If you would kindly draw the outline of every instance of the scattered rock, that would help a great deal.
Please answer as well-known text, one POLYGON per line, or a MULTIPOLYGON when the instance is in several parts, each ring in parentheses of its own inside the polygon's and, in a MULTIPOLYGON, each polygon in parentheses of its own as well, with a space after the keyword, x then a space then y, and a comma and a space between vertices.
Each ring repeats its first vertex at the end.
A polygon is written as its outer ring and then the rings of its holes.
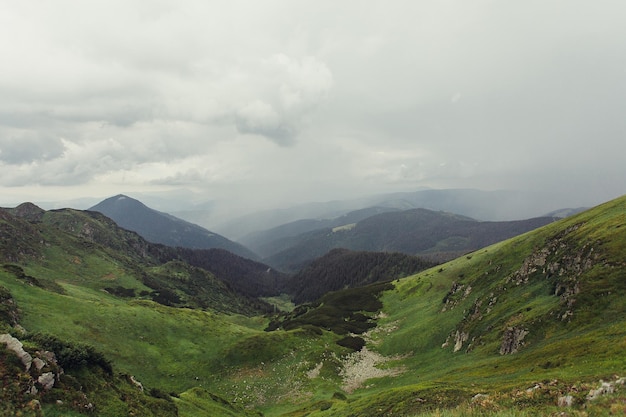
POLYGON ((142 393, 144 390, 144 388, 141 382, 135 379, 135 377, 131 375, 129 378, 131 383, 133 383, 142 393))
POLYGON ((523 346, 523 340, 529 331, 525 329, 516 327, 509 327, 504 333, 502 342, 500 350, 500 354, 503 355, 515 353, 523 346))
POLYGON ((7 349, 14 351, 20 359, 24 365, 26 372, 30 370, 33 359, 31 355, 23 349, 23 345, 20 341, 9 334, 2 334, 0 337, 0 343, 4 343, 7 347, 7 349))
POLYGON ((54 374, 51 372, 46 372, 39 376, 37 382, 43 386, 44 390, 49 390, 54 386, 55 380, 54 374))
POLYGON ((441 348, 445 348, 449 346, 449 342, 451 335, 448 335, 448 336, 445 341, 442 345, 441 348))
POLYGON ((599 388, 590 390, 589 394, 586 397, 587 400, 592 401, 596 400, 601 397, 605 395, 612 394, 615 390, 615 382, 608 382, 600 381, 601 385, 599 388))
POLYGON ((56 366, 58 364, 55 353, 54 352, 46 351, 36 351, 37 355, 45 360, 47 364, 52 364, 56 366))
POLYGON ((462 347, 464 342, 468 341, 469 335, 470 334, 463 332, 459 332, 457 329, 455 336, 455 344, 453 352, 454 351, 455 352, 459 351, 462 347))
POLYGON ((46 364, 42 359, 38 358, 34 358, 32 362, 32 363, 38 371, 42 371, 41 370, 46 364))
POLYGON ((558 406, 561 407, 571 407, 573 403, 573 396, 569 395, 565 395, 567 396, 562 396, 558 398, 558 406))
POLYGON ((310 379, 314 379, 318 377, 323 366, 323 362, 321 362, 318 364, 312 369, 307 372, 307 377, 310 379))
POLYGON ((35 399, 33 399, 27 404, 27 408, 33 411, 41 411, 41 404, 39 400, 35 399))
POLYGON ((489 395, 480 393, 475 395, 474 395, 471 400, 473 402, 481 401, 481 400, 489 398, 489 395))
POLYGON ((539 384, 535 384, 534 386, 527 389, 526 388, 526 393, 531 393, 541 388, 542 386, 539 384))

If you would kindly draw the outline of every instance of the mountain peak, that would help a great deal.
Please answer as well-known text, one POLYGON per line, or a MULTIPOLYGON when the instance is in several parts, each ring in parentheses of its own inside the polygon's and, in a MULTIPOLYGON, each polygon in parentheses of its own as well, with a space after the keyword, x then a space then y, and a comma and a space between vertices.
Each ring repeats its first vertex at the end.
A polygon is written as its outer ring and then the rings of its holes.
POLYGON ((88 210, 99 212, 110 218, 123 228, 136 232, 148 241, 167 245, 198 249, 221 248, 241 256, 252 259, 257 259, 256 255, 246 248, 219 235, 201 227, 170 215, 153 209, 137 200, 122 194, 105 199, 88 210))
POLYGON ((13 215, 17 217, 23 218, 29 221, 40 221, 46 211, 31 202, 25 202, 10 210, 13 215))
POLYGON ((99 203, 98 205, 103 204, 136 204, 145 205, 138 200, 123 194, 120 194, 113 196, 106 199, 99 203))

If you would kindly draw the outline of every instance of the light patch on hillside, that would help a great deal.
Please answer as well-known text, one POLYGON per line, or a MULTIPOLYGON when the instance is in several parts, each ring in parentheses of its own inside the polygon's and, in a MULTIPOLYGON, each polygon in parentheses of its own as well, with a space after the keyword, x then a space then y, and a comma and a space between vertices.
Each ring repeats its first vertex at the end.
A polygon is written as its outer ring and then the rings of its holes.
POLYGON ((336 227, 332 229, 332 232, 335 233, 341 231, 348 231, 353 229, 356 225, 356 223, 351 223, 353 224, 349 224, 336 227))
POLYGON ((342 389, 348 393, 352 393, 357 389, 363 386, 366 381, 373 378, 380 378, 390 376, 396 376, 406 371, 405 367, 398 367, 386 369, 381 369, 379 366, 393 360, 398 360, 402 358, 398 357, 386 357, 376 352, 368 350, 366 346, 360 351, 354 352, 346 357, 343 361, 343 368, 340 374, 343 380, 342 389))
MULTIPOLYGON (((364 333, 362 336, 366 343, 373 345, 378 345, 384 337, 389 335, 393 332, 398 329, 399 319, 394 321, 390 322, 383 325, 379 324, 375 327, 364 333)), ((378 319, 387 317, 382 311, 374 318, 378 319)))
POLYGON ((320 374, 322 368, 324 364, 323 362, 320 362, 312 369, 308 371, 307 372, 307 376, 309 379, 313 379, 317 378, 320 374))

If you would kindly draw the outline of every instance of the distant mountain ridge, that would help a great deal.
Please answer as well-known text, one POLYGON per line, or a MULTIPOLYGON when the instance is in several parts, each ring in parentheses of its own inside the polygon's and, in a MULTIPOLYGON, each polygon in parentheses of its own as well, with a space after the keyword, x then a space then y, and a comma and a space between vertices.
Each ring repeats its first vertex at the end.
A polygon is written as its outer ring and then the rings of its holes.
POLYGON ((88 210, 100 212, 113 220, 121 227, 136 232, 149 241, 175 247, 182 247, 194 249, 206 249, 215 248, 224 249, 237 255, 250 259, 257 260, 258 256, 242 245, 197 225, 178 218, 169 214, 160 212, 150 208, 139 201, 121 194, 106 199, 92 207, 88 210))
POLYGON ((279 209, 266 210, 255 212, 229 220, 217 222, 211 216, 209 211, 197 210, 174 212, 176 216, 209 228, 235 241, 239 241, 252 233, 273 228, 288 223, 304 219, 329 219, 338 217, 353 211, 373 207, 381 207, 399 210, 406 210, 416 208, 424 208, 435 211, 443 211, 455 213, 484 221, 503 221, 524 219, 543 216, 544 214, 561 208, 555 206, 549 195, 533 192, 509 190, 495 190, 489 191, 473 189, 421 189, 416 191, 385 193, 341 200, 296 204, 279 209))
MULTIPOLYGON (((357 251, 388 252, 398 252, 410 255, 428 256, 439 261, 449 260, 468 252, 515 236, 553 222, 554 218, 544 217, 515 221, 489 222, 478 221, 461 215, 424 209, 411 209, 411 210, 387 212, 368 217, 358 222, 339 227, 321 229, 288 238, 289 247, 265 258, 263 262, 285 271, 295 272, 299 270, 313 259, 321 256, 335 248, 344 248, 357 251)), ((280 242, 272 242, 277 247, 281 247, 280 242)))
POLYGON ((368 208, 356 210, 337 217, 326 219, 303 219, 288 223, 263 231, 252 233, 239 240, 243 245, 250 248, 261 257, 266 257, 289 248, 299 235, 316 230, 339 227, 358 222, 377 214, 394 211, 399 211, 399 209, 384 207, 370 207, 368 208))

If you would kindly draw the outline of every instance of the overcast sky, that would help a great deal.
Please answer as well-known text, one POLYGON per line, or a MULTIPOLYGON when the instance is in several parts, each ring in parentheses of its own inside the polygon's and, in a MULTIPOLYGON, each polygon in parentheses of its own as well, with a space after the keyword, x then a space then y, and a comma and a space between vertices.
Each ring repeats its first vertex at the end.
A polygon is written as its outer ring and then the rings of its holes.
POLYGON ((198 199, 248 199, 243 204, 327 200, 390 191, 412 191, 420 187, 543 190, 568 205, 588 205, 626 194, 626 3, 622 0, 532 0, 285 1, 121 0, 1 1, 0 7, 0 204, 109 196, 120 193, 159 192, 182 188, 198 193, 198 199))

